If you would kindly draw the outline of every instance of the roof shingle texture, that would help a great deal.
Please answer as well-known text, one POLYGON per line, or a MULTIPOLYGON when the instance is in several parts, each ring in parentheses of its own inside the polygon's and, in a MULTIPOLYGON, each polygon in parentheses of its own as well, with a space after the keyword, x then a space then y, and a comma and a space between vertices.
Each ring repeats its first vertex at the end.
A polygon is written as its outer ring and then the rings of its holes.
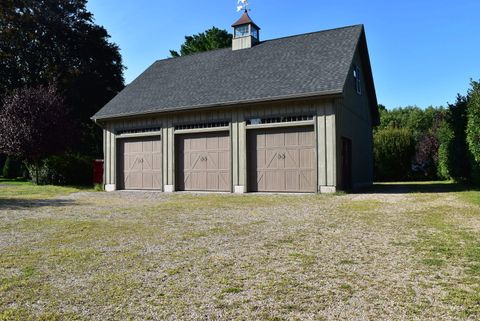
POLYGON ((259 28, 253 21, 248 14, 248 13, 246 10, 242 15, 232 26, 233 27, 239 26, 247 24, 252 24, 259 28))
POLYGON ((251 48, 234 51, 230 48, 222 49, 175 58, 157 61, 102 108, 93 118, 97 119, 147 113, 192 109, 198 107, 229 105, 240 103, 317 95, 342 93, 346 79, 362 30, 362 25, 348 27, 266 41, 262 42, 251 48))

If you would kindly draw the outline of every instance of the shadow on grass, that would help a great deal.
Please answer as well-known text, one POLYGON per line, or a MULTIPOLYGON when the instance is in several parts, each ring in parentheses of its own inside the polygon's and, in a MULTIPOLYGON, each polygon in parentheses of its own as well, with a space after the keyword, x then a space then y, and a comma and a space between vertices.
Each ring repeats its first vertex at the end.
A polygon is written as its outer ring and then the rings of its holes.
POLYGON ((421 193, 446 193, 468 191, 472 191, 479 190, 478 187, 471 186, 467 185, 450 182, 403 182, 399 183, 375 183, 371 186, 354 191, 354 194, 370 193, 387 194, 421 193))
POLYGON ((32 209, 42 207, 54 207, 69 206, 74 204, 75 202, 74 200, 60 199, 31 199, 9 198, 0 198, 0 210, 11 210, 32 209))

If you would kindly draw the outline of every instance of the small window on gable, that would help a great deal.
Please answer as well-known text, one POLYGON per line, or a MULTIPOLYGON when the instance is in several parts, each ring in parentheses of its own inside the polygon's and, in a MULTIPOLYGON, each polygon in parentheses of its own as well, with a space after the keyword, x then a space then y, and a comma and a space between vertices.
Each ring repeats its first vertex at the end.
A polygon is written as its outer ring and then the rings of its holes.
POLYGON ((358 95, 362 94, 361 83, 361 79, 360 70, 356 65, 353 70, 353 75, 355 82, 355 88, 358 95))

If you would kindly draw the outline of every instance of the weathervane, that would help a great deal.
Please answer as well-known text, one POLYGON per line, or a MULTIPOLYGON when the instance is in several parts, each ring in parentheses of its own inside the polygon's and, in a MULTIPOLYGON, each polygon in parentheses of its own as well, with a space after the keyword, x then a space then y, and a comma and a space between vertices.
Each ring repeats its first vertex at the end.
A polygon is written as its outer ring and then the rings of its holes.
POLYGON ((249 6, 248 0, 238 0, 237 3, 238 4, 237 8, 237 12, 244 10, 246 11, 244 12, 250 11, 249 6))

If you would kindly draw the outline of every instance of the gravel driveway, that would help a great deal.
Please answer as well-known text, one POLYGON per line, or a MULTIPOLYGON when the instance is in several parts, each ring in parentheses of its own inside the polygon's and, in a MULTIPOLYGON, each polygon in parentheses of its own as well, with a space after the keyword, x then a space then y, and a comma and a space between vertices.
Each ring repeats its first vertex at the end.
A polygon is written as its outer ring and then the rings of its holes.
POLYGON ((0 193, 0 320, 311 320, 478 320, 480 316, 480 211, 478 206, 465 200, 461 191, 453 190, 416 189, 391 185, 367 193, 344 195, 276 195, 168 194, 149 192, 119 192, 107 193, 83 192, 43 199, 2 198, 0 193))

